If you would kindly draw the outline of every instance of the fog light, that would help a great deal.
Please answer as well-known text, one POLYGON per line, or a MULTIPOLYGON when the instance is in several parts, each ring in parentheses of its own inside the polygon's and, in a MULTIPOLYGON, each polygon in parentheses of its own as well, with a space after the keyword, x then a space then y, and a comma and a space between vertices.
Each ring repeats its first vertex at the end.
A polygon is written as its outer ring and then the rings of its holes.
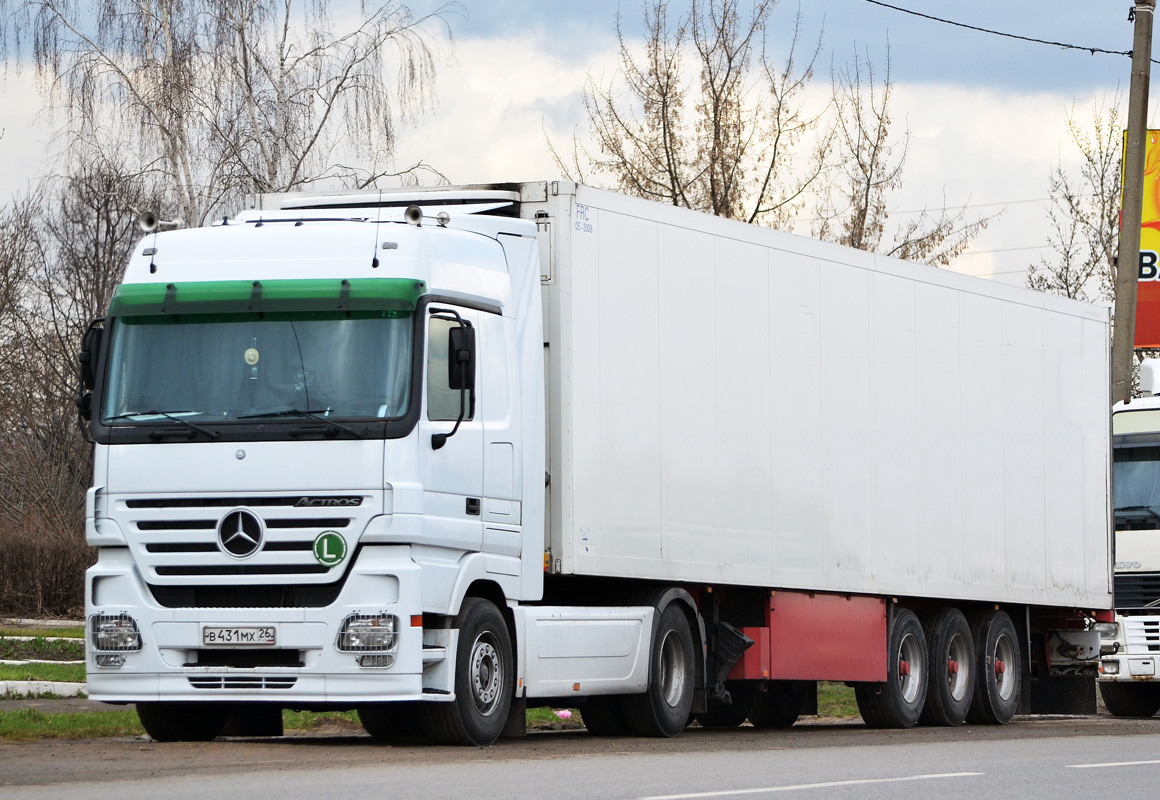
POLYGON ((1115 675, 1119 674, 1119 665, 1118 661, 1107 661, 1101 663, 1100 669, 1102 674, 1109 675, 1115 675))
POLYGON ((124 665, 126 660, 124 655, 118 654, 97 654, 95 657, 96 664, 100 667, 111 668, 118 668, 124 665))
POLYGON ((343 622, 336 643, 337 649, 344 652, 366 652, 395 650, 397 621, 395 616, 383 613, 374 615, 355 614, 348 616, 343 622))
POLYGON ((142 643, 137 624, 133 618, 123 612, 119 614, 98 614, 90 617, 90 628, 93 646, 96 651, 133 652, 141 651, 142 643))
POLYGON ((392 666, 395 659, 394 654, 370 654, 359 656, 356 660, 360 667, 367 668, 387 668, 392 666))

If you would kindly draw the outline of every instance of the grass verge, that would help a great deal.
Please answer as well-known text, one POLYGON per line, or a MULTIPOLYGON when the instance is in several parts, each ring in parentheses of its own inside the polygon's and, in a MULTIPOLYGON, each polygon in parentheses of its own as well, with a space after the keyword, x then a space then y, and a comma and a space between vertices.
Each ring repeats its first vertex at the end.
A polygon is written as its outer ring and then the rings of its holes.
POLYGON ((9 626, 0 626, 0 637, 10 637, 14 636, 27 637, 75 638, 81 640, 85 639, 85 630, 83 626, 69 627, 24 627, 7 625, 9 626))
POLYGON ((855 697, 854 689, 841 683, 825 682, 818 682, 818 710, 819 716, 839 717, 856 717, 859 713, 855 697))
POLYGON ((29 640, 16 640, 9 638, 0 638, 0 660, 15 660, 36 659, 57 660, 64 661, 84 659, 85 649, 83 641, 51 641, 41 638, 29 640))
POLYGON ((77 664, 29 663, 16 665, 0 664, 0 681, 38 681, 85 682, 85 664, 77 664))

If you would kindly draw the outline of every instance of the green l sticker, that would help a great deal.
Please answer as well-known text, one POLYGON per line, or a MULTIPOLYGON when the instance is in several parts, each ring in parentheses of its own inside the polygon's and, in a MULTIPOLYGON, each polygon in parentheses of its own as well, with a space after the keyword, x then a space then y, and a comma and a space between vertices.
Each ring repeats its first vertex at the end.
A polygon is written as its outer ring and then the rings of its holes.
POLYGON ((342 561, 346 554, 347 548, 344 538, 338 533, 334 531, 323 531, 313 542, 313 553, 318 562, 325 566, 332 566, 342 561))

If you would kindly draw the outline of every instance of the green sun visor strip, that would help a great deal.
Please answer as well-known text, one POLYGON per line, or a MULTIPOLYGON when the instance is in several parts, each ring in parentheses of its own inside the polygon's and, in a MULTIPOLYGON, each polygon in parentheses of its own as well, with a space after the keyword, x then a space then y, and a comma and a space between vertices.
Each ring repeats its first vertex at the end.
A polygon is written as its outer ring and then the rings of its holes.
POLYGON ((109 307, 109 316, 134 316, 266 312, 335 311, 387 311, 410 312, 415 309, 419 298, 427 289, 424 281, 394 278, 362 278, 358 279, 317 279, 250 281, 216 281, 169 283, 122 284, 116 289, 109 307))

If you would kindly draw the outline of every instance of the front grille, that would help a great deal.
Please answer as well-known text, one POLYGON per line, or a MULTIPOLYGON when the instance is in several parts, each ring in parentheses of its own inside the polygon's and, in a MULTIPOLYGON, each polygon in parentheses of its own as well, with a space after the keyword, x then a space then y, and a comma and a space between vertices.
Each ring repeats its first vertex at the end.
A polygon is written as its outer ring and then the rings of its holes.
POLYGON ((229 675, 225 676, 200 676, 187 678, 195 689, 216 690, 242 689, 249 690, 285 690, 293 687, 297 680, 297 676, 240 676, 229 675))
MULTIPOLYGON (((112 498, 111 513, 131 539, 131 547, 148 583, 157 586, 174 583, 271 585, 289 580, 297 584, 324 584, 339 580, 349 559, 331 566, 322 565, 313 553, 314 541, 325 531, 339 531, 346 540, 349 553, 356 547, 358 532, 376 511, 368 496, 290 494, 277 496, 228 495, 112 498), (260 547, 250 555, 242 551, 226 552, 218 532, 224 516, 237 508, 247 509, 261 521, 260 547)), ((258 539, 259 527, 249 533, 258 539)))
POLYGON ((314 608, 329 606, 335 602, 342 588, 343 580, 333 584, 313 585, 193 585, 175 586, 150 584, 148 587, 154 599, 162 606, 168 608, 314 608))
POLYGON ((1154 603, 1160 605, 1160 573, 1127 573, 1114 575, 1114 595, 1116 608, 1122 610, 1138 610, 1148 608, 1155 608, 1154 603))
POLYGON ((220 649, 201 649, 196 651, 197 660, 184 666, 248 668, 275 667, 304 667, 301 651, 290 649, 238 649, 222 648, 220 649))
POLYGON ((1129 653, 1154 652, 1160 652, 1160 619, 1152 618, 1140 618, 1124 617, 1124 623, 1125 635, 1129 653))

